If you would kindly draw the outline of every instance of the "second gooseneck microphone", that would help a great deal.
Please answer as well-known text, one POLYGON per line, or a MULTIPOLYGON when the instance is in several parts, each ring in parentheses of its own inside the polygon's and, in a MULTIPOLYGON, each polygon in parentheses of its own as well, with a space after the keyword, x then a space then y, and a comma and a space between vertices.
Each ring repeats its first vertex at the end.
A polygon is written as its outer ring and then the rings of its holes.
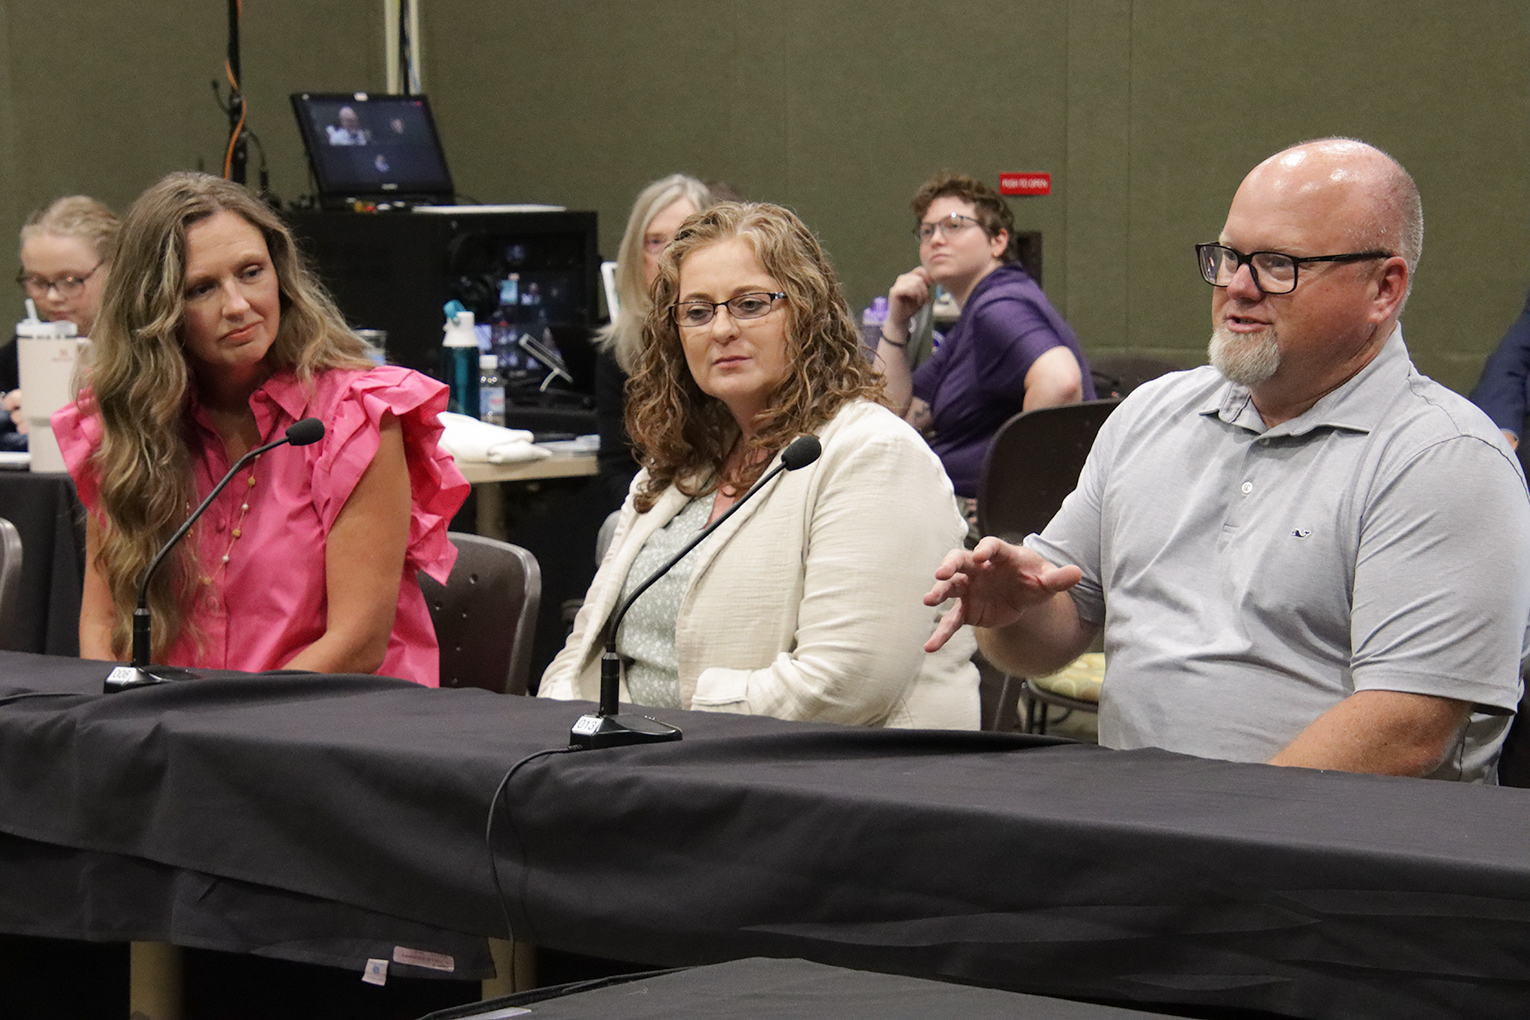
POLYGON ((194 678, 198 675, 189 670, 167 666, 151 667, 151 613, 147 604, 147 594, 150 581, 166 556, 182 539, 237 473, 248 463, 261 454, 282 445, 304 446, 319 441, 325 435, 325 426, 319 419, 310 417, 301 420, 286 428, 284 437, 251 450, 239 459, 159 551, 146 569, 140 581, 133 621, 132 656, 129 665, 115 667, 105 680, 104 691, 109 694, 138 687, 194 678))
POLYGON ((681 730, 643 715, 623 715, 619 714, 620 659, 615 647, 617 631, 626 612, 641 595, 778 474, 811 465, 821 454, 821 444, 815 435, 803 435, 784 448, 778 465, 763 475, 739 499, 647 578, 612 614, 605 628, 605 646, 601 661, 601 686, 598 713, 581 716, 571 731, 570 747, 587 749, 681 739, 681 730))

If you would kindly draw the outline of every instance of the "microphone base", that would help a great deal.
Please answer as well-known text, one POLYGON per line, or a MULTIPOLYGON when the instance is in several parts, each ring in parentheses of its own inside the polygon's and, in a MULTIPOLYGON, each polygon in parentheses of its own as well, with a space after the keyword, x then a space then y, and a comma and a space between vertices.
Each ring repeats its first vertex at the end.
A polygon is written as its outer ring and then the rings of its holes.
POLYGON ((631 714, 616 714, 610 715, 586 714, 575 723, 570 736, 570 748, 595 749, 640 744, 674 741, 682 739, 682 730, 646 716, 631 714))
POLYGON ((202 678, 202 674, 178 667, 170 666, 146 666, 141 668, 128 665, 119 665, 109 673, 104 683, 104 693, 111 694, 133 689, 202 678))

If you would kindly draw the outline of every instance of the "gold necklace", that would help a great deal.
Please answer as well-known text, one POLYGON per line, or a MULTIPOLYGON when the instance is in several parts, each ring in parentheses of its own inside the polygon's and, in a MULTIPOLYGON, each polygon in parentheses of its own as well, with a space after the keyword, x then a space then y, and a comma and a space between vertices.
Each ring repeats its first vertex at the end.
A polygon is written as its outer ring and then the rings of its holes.
POLYGON ((230 533, 229 544, 221 560, 221 566, 225 568, 229 562, 234 544, 242 535, 242 527, 250 506, 249 502, 256 484, 255 468, 258 461, 258 457, 251 462, 249 475, 247 477, 247 488, 242 501, 238 520, 232 528, 230 533))
MULTIPOLYGON (((246 488, 240 507, 238 519, 231 529, 227 547, 214 573, 218 570, 226 570, 235 544, 242 535, 242 528, 249 510, 252 491, 256 485, 255 469, 259 459, 257 455, 250 465, 246 488)), ((204 574, 199 577, 200 584, 207 585, 212 583, 213 577, 204 574)), ((192 527, 191 532, 195 532, 198 528, 192 527)), ((186 509, 191 510, 189 502, 186 509)))

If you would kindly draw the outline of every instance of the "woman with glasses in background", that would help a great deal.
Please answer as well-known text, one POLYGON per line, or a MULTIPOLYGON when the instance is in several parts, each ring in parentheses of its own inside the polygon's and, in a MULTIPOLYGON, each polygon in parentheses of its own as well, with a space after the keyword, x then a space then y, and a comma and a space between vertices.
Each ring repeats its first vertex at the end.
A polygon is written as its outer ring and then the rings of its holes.
POLYGON ((912 198, 921 265, 898 277, 888 295, 888 312, 876 354, 893 407, 926 434, 961 497, 975 497, 984 456, 997 428, 1019 411, 1094 399, 1095 393, 1083 351, 1072 330, 1017 261, 1012 214, 1003 198, 982 182, 969 176, 942 171, 926 182, 912 198), (915 369, 909 363, 910 322, 929 300, 934 284, 949 292, 962 312, 956 325, 928 360, 915 369))
MULTIPOLYGON (((99 310, 110 254, 118 229, 118 219, 109 207, 94 199, 78 195, 61 198, 31 215, 20 230, 20 271, 17 278, 24 298, 31 298, 42 320, 74 322, 79 336, 89 336, 99 310)), ((13 342, 0 356, 0 404, 7 413, 0 416, 0 448, 25 449, 25 426, 21 410, 16 347, 13 342)))
POLYGON ((880 381, 862 353, 861 340, 828 257, 798 217, 778 206, 727 202, 685 220, 662 255, 628 393, 627 424, 644 466, 632 487, 611 544, 564 648, 542 677, 542 697, 596 699, 604 629, 615 608, 703 528, 733 506, 799 435, 816 434, 823 452, 813 464, 777 475, 633 604, 615 636, 624 671, 621 699, 641 705, 768 715, 791 719, 908 727, 976 728, 980 720, 971 633, 958 647, 927 655, 922 648, 940 615, 920 602, 928 573, 966 529, 939 461, 915 433, 884 406, 880 381))

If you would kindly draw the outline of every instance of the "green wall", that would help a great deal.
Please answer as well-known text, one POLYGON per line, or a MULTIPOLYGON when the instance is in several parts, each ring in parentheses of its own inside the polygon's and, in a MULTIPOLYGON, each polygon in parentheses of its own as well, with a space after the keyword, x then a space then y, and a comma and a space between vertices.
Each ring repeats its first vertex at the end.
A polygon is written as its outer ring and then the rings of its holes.
MULTIPOLYGON (((201 168, 220 173, 229 125, 212 92, 214 78, 224 85, 228 9, 222 0, 167 0, 158 4, 115 0, 0 0, 0 236, 12 239, 29 212, 61 194, 88 192, 122 211, 142 189, 170 170, 201 168)), ((250 108, 250 124, 268 150, 274 191, 288 199, 308 190, 306 165, 287 94, 297 89, 381 89, 384 81, 381 4, 375 0, 245 0, 242 33, 243 78, 250 108)), ((256 182, 257 150, 251 145, 250 183, 256 182)), ((19 267, 11 254, 9 273, 19 267)))
MULTIPOLYGON (((731 182, 749 196, 792 205, 823 237, 859 306, 915 261, 906 200, 932 169, 948 165, 994 180, 1001 170, 1050 170, 1053 195, 1012 201, 1018 226, 1045 233, 1045 286, 1092 353, 1135 351, 1200 361, 1209 324, 1209 293, 1194 271, 1190 245, 1215 235, 1242 173, 1268 153, 1304 137, 1348 133, 1384 146, 1413 171, 1423 192, 1428 227, 1424 259, 1405 325, 1422 370, 1464 390, 1519 307, 1530 275, 1530 4, 1360 0, 1232 5, 1208 0, 951 0, 941 3, 682 0, 423 0, 424 76, 461 191, 484 201, 549 201, 600 212, 602 250, 613 253, 632 196, 650 179, 678 169, 731 182)), ((26 211, 55 193, 86 190, 120 206, 165 169, 219 164, 225 129, 207 83, 221 72, 226 7, 218 2, 141 5, 115 0, 0 0, 0 230, 12 233, 26 211)), ((287 92, 382 88, 381 0, 247 0, 244 60, 254 126, 268 147, 275 191, 290 199, 308 188, 287 92)))

